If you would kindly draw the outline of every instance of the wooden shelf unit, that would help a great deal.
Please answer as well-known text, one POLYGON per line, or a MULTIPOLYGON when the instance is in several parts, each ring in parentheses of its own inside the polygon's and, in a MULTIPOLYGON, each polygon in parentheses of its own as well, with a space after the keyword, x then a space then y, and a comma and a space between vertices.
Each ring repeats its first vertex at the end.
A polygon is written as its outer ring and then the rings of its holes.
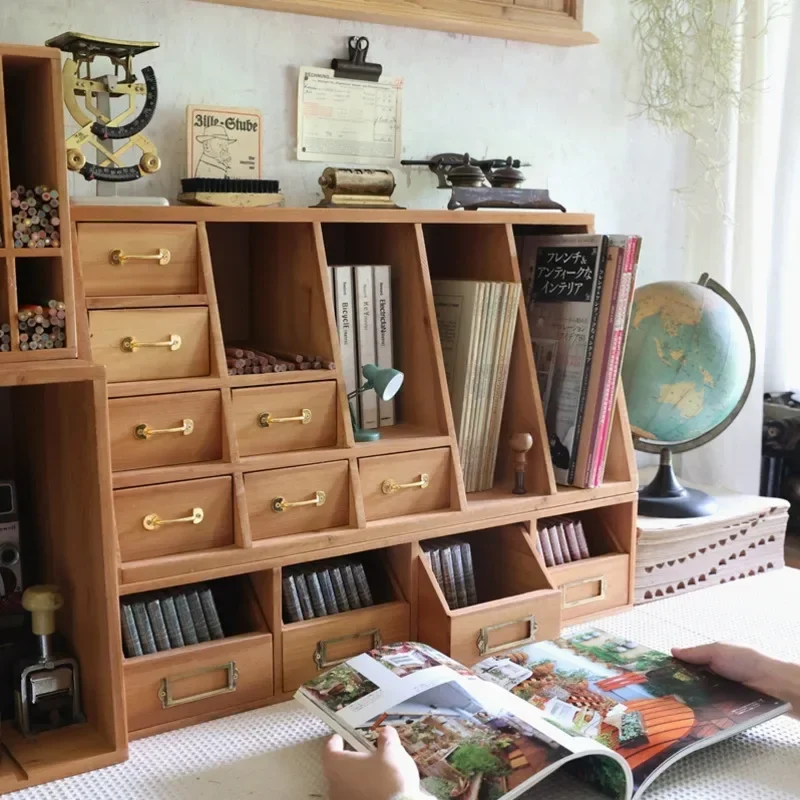
POLYGON ((24 47, 0 44, 0 323, 11 324, 11 352, 0 352, 0 365, 13 362, 35 362, 75 358, 77 354, 71 258, 70 212, 67 194, 60 51, 44 47, 24 47), (21 184, 31 189, 40 184, 59 191, 59 208, 61 247, 14 249, 14 227, 10 191, 21 184), (21 352, 17 322, 18 307, 24 304, 41 304, 50 299, 62 300, 67 308, 66 347, 21 352))
MULTIPOLYGON (((0 366, 0 386, 36 380, 64 398, 63 417, 72 419, 91 397, 94 411, 76 421, 77 431, 95 430, 92 501, 68 512, 59 541, 83 542, 88 532, 77 528, 77 519, 96 529, 96 557, 82 568, 90 571, 94 603, 102 607, 102 635, 87 644, 84 626, 95 624, 96 612, 74 597, 74 619, 64 621, 65 640, 84 666, 87 725, 43 738, 36 768, 27 760, 27 742, 4 729, 3 744, 17 760, 0 761, 0 793, 124 759, 128 740, 286 699, 297 685, 316 671, 312 657, 319 643, 350 636, 330 652, 342 658, 372 647, 371 631, 380 630, 383 642, 418 636, 467 660, 477 660, 476 637, 485 628, 492 649, 526 637, 531 615, 542 637, 552 637, 562 624, 631 606, 635 534, 636 474, 623 398, 618 401, 605 482, 593 490, 558 488, 553 480, 525 313, 520 306, 494 488, 484 492, 465 494, 434 313, 431 278, 451 276, 520 281, 514 235, 518 225, 546 232, 592 230, 591 215, 393 211, 247 210, 76 206, 72 208, 78 361, 0 366), (242 376, 227 375, 224 336, 295 349, 307 348, 340 362, 327 265, 357 261, 393 265, 397 366, 408 376, 398 402, 399 423, 373 443, 354 443, 341 370, 242 376), (199 582, 225 581, 241 610, 241 623, 227 640, 125 660, 118 626, 120 597, 199 582), (317 621, 286 624, 282 614, 281 578, 284 567, 356 553, 386 565, 388 593, 382 605, 317 621), (489 595, 473 609, 447 610, 422 559, 419 541, 464 534, 478 553, 501 551, 496 563, 516 566, 507 583, 490 570, 483 581, 489 595), (594 557, 585 563, 547 569, 530 534, 540 518, 568 513, 599 520, 594 557), (182 275, 112 267, 107 258, 123 236, 131 252, 149 254, 170 242, 186 255, 175 262, 182 275), (525 496, 512 495, 508 436, 520 429, 534 434, 525 496), (259 428, 259 413, 287 413, 311 405, 319 427, 297 433, 259 428), (146 533, 138 523, 149 512, 176 518, 195 505, 204 506, 205 524, 146 533), (303 500, 320 488, 329 494, 325 506, 293 510, 279 518, 268 507, 275 494, 303 500), (382 479, 412 480, 422 470, 432 475, 430 489, 387 497, 378 491, 382 479), (188 349, 181 354, 155 347, 124 353, 118 343, 128 335, 145 342, 161 341, 179 332, 188 349), (157 696, 165 681, 183 699, 201 698, 164 710, 157 696), (193 432, 136 437, 139 424, 156 431, 179 427, 186 418, 194 422, 193 432), (92 670, 107 669, 99 685, 92 670)), ((55 473, 51 484, 60 503, 69 504, 68 485, 55 473)), ((45 542, 55 535, 47 520, 39 525, 45 542)), ((70 572, 40 575, 68 582, 70 572)), ((74 559, 66 558, 61 570, 79 569, 74 559)))

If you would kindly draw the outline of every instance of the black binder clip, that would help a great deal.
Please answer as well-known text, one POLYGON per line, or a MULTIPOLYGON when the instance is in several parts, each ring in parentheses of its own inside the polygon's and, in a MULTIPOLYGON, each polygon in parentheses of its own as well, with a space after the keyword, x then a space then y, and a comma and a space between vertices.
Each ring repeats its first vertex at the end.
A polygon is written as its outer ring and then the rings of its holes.
POLYGON ((369 47, 369 40, 365 37, 351 36, 348 41, 349 55, 348 60, 333 58, 331 64, 335 78, 341 78, 377 82, 382 74, 382 65, 375 63, 367 63, 366 59, 369 47))

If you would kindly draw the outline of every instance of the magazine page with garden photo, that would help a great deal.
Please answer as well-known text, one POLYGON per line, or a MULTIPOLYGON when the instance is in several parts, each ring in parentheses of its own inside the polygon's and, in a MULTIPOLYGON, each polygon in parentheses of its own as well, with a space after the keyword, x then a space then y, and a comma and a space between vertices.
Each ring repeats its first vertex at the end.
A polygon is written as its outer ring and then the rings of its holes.
POLYGON ((300 688, 294 697, 360 752, 372 752, 381 726, 394 726, 404 747, 417 764, 425 791, 436 800, 514 800, 560 768, 615 798, 637 798, 657 775, 682 755, 784 713, 787 705, 667 656, 592 628, 566 638, 533 644, 467 668, 423 643, 402 643, 380 647, 336 665, 300 688))

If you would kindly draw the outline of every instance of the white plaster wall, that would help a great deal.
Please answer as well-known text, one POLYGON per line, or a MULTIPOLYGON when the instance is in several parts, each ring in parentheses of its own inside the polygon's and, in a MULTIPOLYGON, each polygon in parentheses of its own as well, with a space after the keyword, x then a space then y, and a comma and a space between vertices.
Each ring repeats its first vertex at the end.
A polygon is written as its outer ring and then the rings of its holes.
MULTIPOLYGON (((330 58, 344 53, 347 35, 366 34, 371 42, 370 59, 383 63, 385 74, 405 77, 403 157, 420 158, 444 151, 468 151, 477 156, 511 155, 533 163, 527 171, 530 184, 548 188, 570 210, 596 213, 598 230, 609 232, 638 232, 644 236, 640 283, 681 273, 684 210, 670 190, 682 181, 678 148, 646 123, 635 118, 629 101, 639 73, 631 40, 628 3, 623 0, 586 0, 585 25, 601 39, 598 46, 562 48, 295 15, 177 0, 0 0, 0 41, 37 44, 67 29, 122 39, 159 40, 162 46, 137 63, 154 66, 160 85, 159 107, 147 134, 157 143, 164 165, 157 175, 122 188, 121 193, 176 195, 185 159, 185 106, 191 103, 214 103, 261 108, 264 115, 265 177, 279 178, 289 205, 309 205, 321 197, 316 180, 325 164, 299 162, 294 159, 297 65, 329 66, 330 58)), ((399 186, 396 194, 399 204, 416 207, 444 207, 448 193, 435 190, 435 176, 426 170, 407 171, 395 164, 399 186)), ((78 177, 70 188, 74 193, 95 192, 78 177)))

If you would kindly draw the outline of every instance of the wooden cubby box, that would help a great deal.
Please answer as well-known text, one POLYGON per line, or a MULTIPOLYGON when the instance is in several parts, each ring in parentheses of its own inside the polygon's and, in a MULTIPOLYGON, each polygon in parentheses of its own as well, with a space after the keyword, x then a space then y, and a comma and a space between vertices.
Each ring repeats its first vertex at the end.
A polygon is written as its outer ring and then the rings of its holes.
MULTIPOLYGON (((560 635, 560 592, 554 587, 536 556, 526 526, 516 524, 461 534, 457 539, 469 543, 472 553, 478 604, 464 608, 451 609, 435 577, 425 550, 425 541, 417 545, 416 568, 418 573, 417 634, 419 639, 468 666, 492 655, 538 641, 551 639, 560 635)), ((437 540, 429 540, 433 547, 437 540)))
MULTIPOLYGON (((126 659, 123 664, 129 736, 136 738, 265 705, 273 697, 273 637, 267 621, 269 610, 255 589, 262 584, 258 575, 242 575, 209 582, 216 604, 225 638, 126 659)), ((126 602, 137 600, 134 595, 122 599, 126 602)))
MULTIPOLYGON (((441 367, 441 351, 435 326, 435 316, 425 262, 424 244, 419 225, 394 222, 389 224, 322 223, 326 262, 325 266, 386 264, 391 267, 392 287, 394 366, 405 374, 405 380, 396 398, 396 425, 381 428, 382 441, 391 443, 395 440, 404 440, 419 447, 426 446, 425 437, 447 437, 451 434, 452 424, 444 373, 441 367)), ((368 450, 373 444, 363 443, 358 448, 368 450)), ((335 324, 332 319, 334 334, 338 346, 335 324)))
MULTIPOLYGON (((284 612, 281 591, 282 570, 275 569, 259 575, 265 576, 262 593, 272 601, 267 605, 277 612, 272 621, 276 628, 280 626, 281 634, 276 640, 275 659, 276 691, 291 692, 329 667, 379 646, 408 640, 410 628, 410 608, 407 595, 401 589, 400 574, 408 572, 407 548, 399 547, 360 553, 355 556, 364 566, 375 605, 328 616, 297 622, 288 622, 284 612)), ((305 570, 314 570, 316 561, 301 566, 305 570)))
POLYGON ((71 258, 70 208, 67 197, 63 113, 59 52, 51 48, 0 46, 0 241, 0 304, 0 321, 9 323, 13 329, 10 352, 0 352, 0 363, 73 358, 77 356, 75 329, 74 289, 71 258), (32 189, 42 184, 59 192, 60 247, 14 249, 14 225, 12 217, 20 211, 11 207, 11 190, 19 185, 32 189), (18 305, 26 304, 40 305, 51 299, 65 302, 67 312, 66 347, 20 351, 17 324, 18 305))
MULTIPOLYGON (((508 442, 511 435, 518 432, 530 432, 534 437, 534 445, 528 455, 527 489, 533 495, 552 495, 556 491, 549 454, 543 445, 544 422, 523 303, 521 299, 517 316, 495 470, 495 485, 492 490, 468 494, 467 499, 485 499, 500 495, 507 498, 513 479, 512 454, 508 442)), ((520 282, 512 226, 501 224, 472 225, 450 224, 423 225, 431 279, 520 282)))
MULTIPOLYGON (((550 581, 561 590, 561 609, 564 622, 572 622, 622 610, 633 604, 633 573, 631 566, 635 559, 637 496, 633 494, 623 499, 607 500, 599 504, 585 503, 582 508, 565 509, 563 515, 571 519, 578 519, 582 522, 591 558, 546 568, 550 581)), ((533 524, 532 542, 536 541, 536 529, 549 518, 543 513, 533 524)))
MULTIPOLYGON (((107 534, 111 525, 104 380, 101 369, 62 364, 58 383, 51 383, 55 370, 47 365, 26 365, 18 385, 8 385, 13 379, 7 374, 0 376, 0 475, 16 482, 23 585, 55 583, 64 597, 64 607, 57 615, 56 649, 75 657, 79 661, 81 701, 85 722, 25 739, 15 728, 13 705, 7 706, 14 689, 7 649, 3 656, 1 696, 3 727, 0 737, 0 794, 120 761, 126 757, 121 670, 116 652, 119 626, 115 595, 114 543, 107 534)), ((17 656, 36 654, 36 643, 27 626, 17 656)), ((0 640, 5 646, 13 638, 11 629, 3 631, 0 640)))

